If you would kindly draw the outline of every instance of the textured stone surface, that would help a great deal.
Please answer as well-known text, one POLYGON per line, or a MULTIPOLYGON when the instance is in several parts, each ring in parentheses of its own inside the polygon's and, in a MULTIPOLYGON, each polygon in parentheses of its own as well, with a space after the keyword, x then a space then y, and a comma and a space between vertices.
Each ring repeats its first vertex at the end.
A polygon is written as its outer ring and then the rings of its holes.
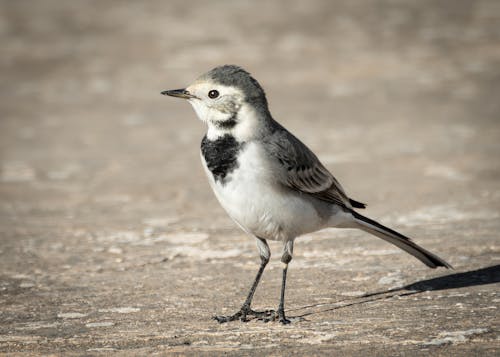
MULTIPOLYGON (((116 350, 124 355, 180 354, 303 355, 499 355, 500 249, 500 2, 496 1, 277 1, 269 3, 208 1, 0 1, 0 161, 0 352, 12 355, 71 354, 106 355, 116 350), (225 63, 239 64, 250 70, 266 89, 274 116, 313 149, 353 198, 369 203, 366 214, 407 234, 454 265, 456 271, 432 270, 382 241, 358 231, 327 230, 298 239, 289 272, 286 310, 296 321, 290 326, 255 321, 217 325, 210 316, 235 311, 242 302, 259 263, 255 242, 237 229, 218 205, 207 184, 197 155, 204 128, 187 104, 160 96, 160 90, 182 87, 213 66, 225 63)), ((270 244, 274 257, 255 296, 255 308, 277 308, 280 282, 279 243, 270 244)))

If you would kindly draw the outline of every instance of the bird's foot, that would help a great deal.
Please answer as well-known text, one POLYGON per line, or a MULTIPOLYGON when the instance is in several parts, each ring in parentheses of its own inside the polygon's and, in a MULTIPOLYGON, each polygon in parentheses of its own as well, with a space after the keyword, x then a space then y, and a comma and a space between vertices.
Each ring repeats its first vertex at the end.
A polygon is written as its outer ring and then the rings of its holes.
POLYGON ((275 318, 276 313, 274 310, 270 310, 258 311, 251 310, 251 315, 256 317, 258 320, 266 322, 273 321, 275 318))
POLYGON ((227 316, 219 315, 213 316, 213 319, 222 324, 223 323, 239 320, 246 322, 247 321, 246 317, 241 310, 236 313, 232 315, 227 316))
POLYGON ((291 321, 285 317, 285 315, 284 310, 279 309, 278 312, 278 320, 281 324, 286 325, 291 323, 291 321))
POLYGON ((251 309, 247 307, 242 307, 238 312, 232 315, 227 316, 217 315, 212 318, 220 323, 229 322, 239 320, 243 322, 249 322, 248 316, 254 316, 256 319, 261 320, 266 322, 275 320, 275 310, 256 311, 251 309))
MULTIPOLYGON (((261 312, 256 312, 256 316, 258 320, 266 322, 277 321, 282 324, 286 325, 291 323, 291 320, 287 319, 284 312, 279 310, 277 311, 272 310, 269 310, 261 312)), ((294 319, 296 318, 291 318, 294 319)))

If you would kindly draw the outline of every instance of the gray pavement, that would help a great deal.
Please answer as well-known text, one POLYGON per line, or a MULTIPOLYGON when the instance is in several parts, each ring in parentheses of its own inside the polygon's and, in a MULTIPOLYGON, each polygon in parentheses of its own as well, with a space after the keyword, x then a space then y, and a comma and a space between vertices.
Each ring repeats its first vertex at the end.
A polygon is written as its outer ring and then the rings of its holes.
MULTIPOLYGON (((500 1, 168 1, 2 1, 0 10, 0 353, 7 355, 205 355, 399 355, 478 356, 499 354, 500 246, 500 1), (375 237, 352 230, 325 230, 298 239, 289 272, 286 312, 296 320, 289 326, 256 321, 218 325, 211 316, 238 310, 260 262, 255 243, 235 226, 220 208, 208 186, 197 155, 204 128, 187 104, 160 96, 161 90, 181 87, 211 67, 226 63, 238 64, 249 70, 265 86, 274 116, 315 151, 352 197, 369 204, 366 214, 410 236, 451 263, 456 270, 430 270, 416 260, 375 237)), ((271 243, 274 256, 253 301, 256 308, 277 308, 280 282, 279 244, 271 243)))

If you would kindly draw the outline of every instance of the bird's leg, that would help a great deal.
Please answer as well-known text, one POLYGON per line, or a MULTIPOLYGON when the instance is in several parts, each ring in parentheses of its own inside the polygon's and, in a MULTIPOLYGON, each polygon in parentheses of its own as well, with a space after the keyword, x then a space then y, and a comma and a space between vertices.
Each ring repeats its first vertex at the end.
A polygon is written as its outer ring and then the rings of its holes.
POLYGON ((292 260, 293 248, 293 240, 292 240, 285 243, 284 248, 283 254, 280 261, 284 264, 281 290, 280 301, 278 309, 278 319, 280 323, 285 324, 289 324, 290 320, 287 319, 285 315, 284 306, 285 292, 287 272, 289 262, 292 260))
POLYGON ((244 322, 248 321, 247 318, 248 315, 253 315, 258 317, 262 317, 259 315, 266 315, 266 312, 259 313, 261 312, 254 311, 250 308, 253 296, 269 259, 263 259, 261 256, 261 264, 259 270, 257 274, 247 297, 244 303, 239 311, 232 315, 226 316, 214 316, 214 319, 220 323, 228 322, 238 320, 244 321, 244 322))
POLYGON ((255 311, 250 308, 251 304, 254 294, 265 268, 269 261, 270 257, 270 251, 266 241, 260 238, 256 238, 259 240, 257 242, 260 254, 261 260, 261 264, 257 274, 246 299, 240 310, 236 313, 232 315, 228 316, 214 316, 214 319, 220 323, 228 322, 232 321, 239 320, 246 322, 248 315, 256 316, 258 318, 264 318, 272 316, 274 312, 273 310, 258 312, 260 311, 255 311))

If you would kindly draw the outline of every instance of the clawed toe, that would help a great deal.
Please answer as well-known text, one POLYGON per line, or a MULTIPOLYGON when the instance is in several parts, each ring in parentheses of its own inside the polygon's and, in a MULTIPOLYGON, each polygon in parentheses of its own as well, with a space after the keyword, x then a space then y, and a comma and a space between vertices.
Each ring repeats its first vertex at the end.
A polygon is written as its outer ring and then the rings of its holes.
POLYGON ((280 307, 277 314, 278 316, 278 320, 281 324, 286 325, 291 323, 291 321, 285 317, 285 315, 284 310, 280 307))
POLYGON ((284 317, 280 318, 279 317, 279 322, 284 325, 290 324, 291 322, 291 321, 284 317))
POLYGON ((244 322, 248 321, 241 311, 240 311, 233 315, 225 316, 219 315, 213 316, 213 319, 220 323, 220 324, 233 321, 240 320, 244 322))
POLYGON ((249 310, 251 311, 247 314, 250 315, 255 316, 258 320, 269 321, 273 320, 275 317, 275 311, 273 310, 267 310, 261 311, 249 310))
POLYGON ((273 310, 256 311, 251 309, 242 309, 233 315, 225 316, 219 315, 213 316, 213 319, 222 324, 223 323, 239 320, 243 322, 251 321, 246 317, 252 316, 261 321, 267 322, 276 320, 276 312, 273 310))

